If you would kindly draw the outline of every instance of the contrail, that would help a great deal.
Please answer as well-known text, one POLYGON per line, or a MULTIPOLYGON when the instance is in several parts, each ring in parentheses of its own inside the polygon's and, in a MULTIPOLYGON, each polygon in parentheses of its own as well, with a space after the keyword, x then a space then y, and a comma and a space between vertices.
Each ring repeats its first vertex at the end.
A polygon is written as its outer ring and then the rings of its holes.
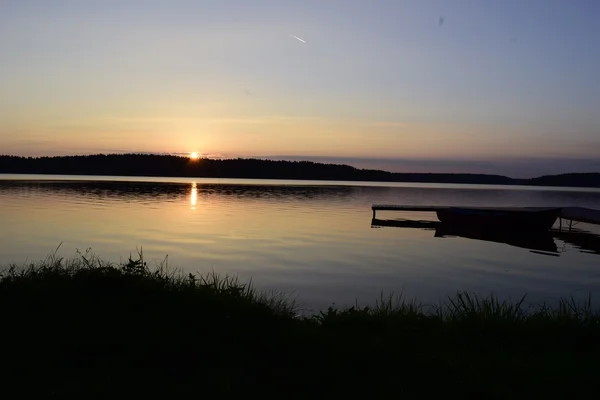
POLYGON ((301 38, 294 35, 290 34, 290 36, 304 43, 308 43, 306 41, 301 38))

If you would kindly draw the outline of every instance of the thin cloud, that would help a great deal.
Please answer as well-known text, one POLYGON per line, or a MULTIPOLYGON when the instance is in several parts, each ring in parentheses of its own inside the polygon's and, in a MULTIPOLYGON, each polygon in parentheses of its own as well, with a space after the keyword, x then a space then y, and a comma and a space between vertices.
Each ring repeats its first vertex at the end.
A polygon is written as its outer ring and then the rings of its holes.
POLYGON ((303 39, 294 35, 290 34, 290 36, 296 39, 301 42, 306 44, 307 42, 303 39))

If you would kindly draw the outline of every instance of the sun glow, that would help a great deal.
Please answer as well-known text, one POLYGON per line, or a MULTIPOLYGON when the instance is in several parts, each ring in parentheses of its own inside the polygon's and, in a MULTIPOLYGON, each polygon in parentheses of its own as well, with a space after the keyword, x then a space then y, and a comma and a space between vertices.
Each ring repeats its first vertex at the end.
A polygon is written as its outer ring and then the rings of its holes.
POLYGON ((197 160, 199 158, 199 154, 196 152, 192 152, 191 154, 190 152, 189 158, 193 160, 197 160))

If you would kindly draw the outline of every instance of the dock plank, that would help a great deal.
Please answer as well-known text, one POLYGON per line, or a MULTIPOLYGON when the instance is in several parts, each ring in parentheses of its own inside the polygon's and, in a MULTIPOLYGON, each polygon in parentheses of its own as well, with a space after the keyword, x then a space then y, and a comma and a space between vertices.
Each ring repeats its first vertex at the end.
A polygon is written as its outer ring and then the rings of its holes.
POLYGON ((580 222, 600 225, 600 210, 598 210, 580 207, 562 207, 559 214, 559 218, 580 222))

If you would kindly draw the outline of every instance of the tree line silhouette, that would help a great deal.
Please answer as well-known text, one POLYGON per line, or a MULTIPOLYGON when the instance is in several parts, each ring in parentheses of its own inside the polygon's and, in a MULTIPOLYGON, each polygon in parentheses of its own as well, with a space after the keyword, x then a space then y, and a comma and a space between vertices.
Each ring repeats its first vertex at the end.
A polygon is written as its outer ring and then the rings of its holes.
POLYGON ((282 161, 246 158, 222 159, 213 159, 205 158, 194 160, 183 156, 138 154, 99 154, 82 156, 26 157, 0 155, 0 173, 31 174, 45 174, 133 176, 223 178, 282 179, 305 180, 370 181, 393 182, 458 183, 513 185, 517 184, 530 185, 600 187, 600 173, 585 173, 545 176, 529 179, 516 179, 499 175, 456 173, 399 173, 370 169, 359 169, 348 165, 319 163, 308 161, 282 161))

